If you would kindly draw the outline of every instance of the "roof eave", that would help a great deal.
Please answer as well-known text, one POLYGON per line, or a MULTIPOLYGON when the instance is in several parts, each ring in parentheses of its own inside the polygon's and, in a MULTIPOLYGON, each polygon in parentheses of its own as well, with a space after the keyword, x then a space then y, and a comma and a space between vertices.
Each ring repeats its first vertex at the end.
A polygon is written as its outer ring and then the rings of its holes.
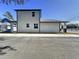
POLYGON ((70 21, 40 21, 40 23, 68 23, 70 21))
POLYGON ((13 9, 16 11, 41 11, 41 9, 13 9))

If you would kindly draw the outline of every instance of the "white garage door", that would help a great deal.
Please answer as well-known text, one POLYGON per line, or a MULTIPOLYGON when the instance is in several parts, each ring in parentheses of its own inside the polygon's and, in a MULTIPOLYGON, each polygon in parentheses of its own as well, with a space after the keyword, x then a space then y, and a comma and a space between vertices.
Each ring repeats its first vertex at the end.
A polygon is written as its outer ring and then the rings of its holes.
POLYGON ((59 23, 40 23, 40 32, 59 32, 59 23))

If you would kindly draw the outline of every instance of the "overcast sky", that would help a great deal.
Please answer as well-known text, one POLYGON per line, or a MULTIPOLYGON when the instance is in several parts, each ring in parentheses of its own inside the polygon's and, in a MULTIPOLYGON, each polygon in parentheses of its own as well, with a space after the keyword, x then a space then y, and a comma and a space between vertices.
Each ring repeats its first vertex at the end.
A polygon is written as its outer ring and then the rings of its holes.
POLYGON ((79 0, 28 0, 25 5, 22 6, 18 6, 17 4, 17 6, 13 4, 9 5, 6 5, 0 4, 0 17, 4 17, 1 15, 7 11, 10 11, 16 20, 16 11, 15 13, 14 9, 19 9, 17 8, 22 9, 30 9, 28 8, 33 9, 31 8, 35 9, 33 8, 42 9, 42 18, 45 19, 52 19, 65 20, 71 20, 69 19, 78 20, 79 18, 78 19, 79 13, 79 0))

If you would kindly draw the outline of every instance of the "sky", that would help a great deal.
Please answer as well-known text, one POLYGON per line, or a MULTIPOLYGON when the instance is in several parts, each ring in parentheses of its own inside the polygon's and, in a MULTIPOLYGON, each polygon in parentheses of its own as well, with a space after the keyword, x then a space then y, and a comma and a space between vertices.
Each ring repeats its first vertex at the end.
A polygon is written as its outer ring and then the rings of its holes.
POLYGON ((26 3, 24 5, 20 5, 10 4, 11 5, 0 4, 0 18, 4 18, 3 14, 7 11, 11 12, 11 13, 16 21, 16 11, 15 13, 14 9, 41 9, 42 11, 41 15, 42 13, 42 17, 40 18, 45 19, 50 19, 63 20, 76 21, 78 21, 79 19, 79 0, 26 0, 26 3))

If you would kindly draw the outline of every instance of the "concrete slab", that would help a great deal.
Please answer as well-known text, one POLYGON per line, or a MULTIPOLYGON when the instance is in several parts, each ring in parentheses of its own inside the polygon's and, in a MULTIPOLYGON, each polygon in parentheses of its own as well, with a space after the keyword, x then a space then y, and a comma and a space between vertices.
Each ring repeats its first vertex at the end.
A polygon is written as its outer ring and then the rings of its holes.
POLYGON ((7 53, 6 54, 0 55, 0 59, 79 59, 79 38, 77 37, 57 37, 59 38, 55 37, 0 37, 2 39, 4 39, 0 41, 0 47, 3 46, 10 46, 18 50, 14 51, 13 51, 9 49, 5 49, 2 51, 7 53))

